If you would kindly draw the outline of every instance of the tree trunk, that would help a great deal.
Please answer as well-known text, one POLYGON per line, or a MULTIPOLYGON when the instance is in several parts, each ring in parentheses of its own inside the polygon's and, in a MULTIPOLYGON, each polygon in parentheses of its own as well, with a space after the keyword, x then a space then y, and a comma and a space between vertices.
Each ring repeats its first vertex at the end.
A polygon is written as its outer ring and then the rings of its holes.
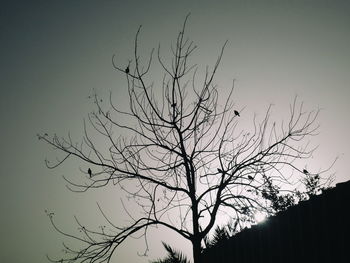
POLYGON ((196 237, 192 240, 193 252, 193 263, 199 263, 202 261, 200 260, 201 254, 201 239, 197 237, 196 237))
MULTIPOLYGON (((192 209, 193 229, 193 236, 191 242, 192 240, 193 254, 193 263, 200 263, 201 249, 201 243, 200 230, 199 223, 198 219, 199 219, 197 202, 196 202, 195 198, 193 198, 192 203, 192 209)), ((192 195, 195 196, 195 194, 192 195)))

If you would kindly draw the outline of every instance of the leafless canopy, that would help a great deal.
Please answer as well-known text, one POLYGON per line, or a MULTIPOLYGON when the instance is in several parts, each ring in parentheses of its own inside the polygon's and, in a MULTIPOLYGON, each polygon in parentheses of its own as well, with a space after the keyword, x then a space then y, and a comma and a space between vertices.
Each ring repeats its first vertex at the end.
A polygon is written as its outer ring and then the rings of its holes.
POLYGON ((163 72, 160 88, 149 82, 149 76, 153 63, 154 51, 146 63, 140 60, 138 50, 140 27, 135 38, 133 58, 128 65, 118 66, 114 57, 113 66, 126 78, 130 109, 125 111, 118 108, 110 95, 110 108, 105 110, 98 95, 92 96, 97 109, 89 115, 89 123, 84 126, 83 140, 80 144, 73 142, 71 138, 62 138, 57 136, 39 135, 39 138, 66 155, 63 159, 52 165, 47 161, 48 168, 55 168, 71 158, 79 159, 89 166, 89 170, 83 171, 82 182, 78 183, 66 179, 72 191, 84 191, 113 184, 125 191, 125 195, 136 203, 143 215, 136 217, 125 205, 124 207, 132 222, 128 226, 118 227, 101 211, 108 223, 108 227, 94 230, 84 226, 77 220, 81 233, 80 237, 67 233, 58 228, 50 215, 53 224, 59 232, 80 242, 82 247, 77 250, 64 246, 68 257, 54 262, 109 262, 118 246, 131 236, 137 234, 145 238, 147 252, 148 248, 147 235, 152 226, 163 226, 174 231, 184 238, 190 240, 193 246, 193 261, 199 263, 201 244, 215 224, 220 214, 225 212, 238 226, 242 225, 258 211, 269 213, 274 212, 270 201, 265 198, 272 185, 279 187, 280 191, 293 191, 292 183, 305 175, 297 160, 309 158, 314 150, 308 147, 306 138, 316 134, 318 127, 315 122, 319 111, 305 112, 302 104, 295 98, 290 107, 290 116, 286 122, 278 124, 270 120, 271 108, 269 106, 259 121, 257 117, 252 118, 253 129, 249 132, 240 129, 239 123, 245 116, 241 108, 236 108, 233 97, 234 83, 224 98, 219 97, 220 93, 213 81, 223 55, 225 43, 220 51, 214 67, 208 68, 200 78, 196 65, 190 64, 190 57, 197 47, 185 36, 186 19, 172 49, 172 61, 163 61, 159 47, 156 56, 163 72), (114 131, 126 130, 129 136, 115 136, 114 131), (94 136, 90 135, 87 127, 92 127, 95 132, 94 136), (100 138, 109 143, 98 144, 100 138))

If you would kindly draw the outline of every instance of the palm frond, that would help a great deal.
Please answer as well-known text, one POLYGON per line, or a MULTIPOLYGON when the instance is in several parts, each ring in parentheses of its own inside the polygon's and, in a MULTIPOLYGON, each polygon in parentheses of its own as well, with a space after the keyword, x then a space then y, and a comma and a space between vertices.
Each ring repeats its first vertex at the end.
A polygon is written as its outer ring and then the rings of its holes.
POLYGON ((158 259, 155 261, 149 262, 152 263, 190 263, 190 262, 183 253, 172 248, 171 246, 164 242, 161 242, 168 253, 167 257, 163 259, 158 259))
POLYGON ((229 239, 230 235, 229 231, 224 227, 220 227, 218 225, 214 232, 213 236, 211 239, 207 238, 206 237, 204 241, 207 249, 208 248, 215 246, 222 241, 225 240, 229 239))

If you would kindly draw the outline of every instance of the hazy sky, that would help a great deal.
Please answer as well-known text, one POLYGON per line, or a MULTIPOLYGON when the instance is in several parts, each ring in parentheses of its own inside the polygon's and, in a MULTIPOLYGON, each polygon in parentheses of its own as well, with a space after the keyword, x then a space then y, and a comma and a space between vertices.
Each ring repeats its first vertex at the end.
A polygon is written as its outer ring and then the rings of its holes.
MULTIPOLYGON (((194 61, 200 65, 213 64, 220 48, 225 40, 229 41, 216 81, 221 89, 230 86, 233 78, 237 80, 235 98, 239 106, 246 107, 247 112, 258 112, 270 103, 274 103, 279 114, 288 110, 288 105, 297 94, 308 109, 323 108, 320 117, 320 135, 314 138, 314 143, 320 145, 313 159, 306 166, 312 170, 327 167, 337 155, 341 158, 334 167, 338 182, 350 179, 347 166, 350 160, 350 125, 349 121, 350 105, 348 101, 350 97, 350 1, 179 1, 0 1, 0 66, 1 162, 0 171, 1 181, 0 202, 1 206, 0 229, 0 261, 10 263, 46 262, 45 254, 59 255, 62 239, 52 228, 43 210, 49 209, 55 212, 58 224, 68 229, 75 229, 73 215, 77 216, 87 223, 98 225, 100 218, 95 201, 108 208, 117 222, 125 222, 114 189, 80 194, 73 194, 67 190, 61 175, 79 175, 77 164, 71 163, 56 170, 47 170, 43 164, 46 157, 54 158, 56 154, 51 148, 35 139, 37 131, 66 135, 69 130, 78 140, 82 130, 82 120, 94 106, 87 98, 94 89, 104 97, 111 89, 122 105, 126 79, 112 69, 111 60, 112 54, 117 54, 118 63, 125 64, 132 55, 133 41, 138 25, 143 25, 140 41, 146 53, 160 42, 164 55, 168 51, 169 43, 174 40, 187 13, 192 12, 188 25, 188 33, 199 47, 194 61)), ((131 240, 122 247, 114 262, 146 262, 163 254, 160 244, 162 237, 160 231, 154 234, 149 258, 139 258, 136 252, 142 252, 142 242, 131 240)), ((190 251, 188 246, 174 238, 170 243, 178 248, 190 251)))

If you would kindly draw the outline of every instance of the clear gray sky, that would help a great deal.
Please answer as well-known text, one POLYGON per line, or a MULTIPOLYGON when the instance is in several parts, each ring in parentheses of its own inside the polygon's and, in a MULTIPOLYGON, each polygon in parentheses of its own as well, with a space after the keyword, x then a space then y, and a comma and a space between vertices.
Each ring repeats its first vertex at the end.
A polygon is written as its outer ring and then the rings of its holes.
MULTIPOLYGON (((192 12, 188 26, 188 34, 199 46, 194 62, 205 65, 214 63, 217 54, 225 39, 229 41, 216 81, 221 89, 230 86, 233 78, 237 79, 236 96, 237 105, 246 107, 247 113, 259 112, 270 103, 275 104, 277 111, 283 115, 295 95, 299 96, 308 109, 322 108, 320 119, 320 135, 314 138, 314 144, 320 145, 312 160, 305 165, 311 170, 327 167, 336 156, 340 157, 334 168, 338 182, 350 179, 347 166, 350 160, 350 124, 348 115, 350 111, 350 2, 332 0, 306 1, 242 1, 76 1, 0 1, 0 113, 1 117, 0 142, 0 203, 1 207, 0 228, 0 261, 10 263, 46 262, 45 254, 59 255, 62 239, 51 227, 43 210, 48 209, 55 212, 58 224, 68 229, 73 229, 74 215, 93 225, 99 225, 102 220, 97 211, 96 201, 106 208, 117 222, 123 223, 125 218, 118 203, 118 194, 112 189, 81 194, 73 194, 67 190, 61 175, 79 176, 79 164, 71 163, 54 171, 45 169, 44 162, 45 157, 54 158, 56 153, 46 145, 37 141, 36 132, 45 132, 66 135, 69 130, 78 140, 82 130, 82 120, 94 106, 87 98, 94 89, 104 97, 111 89, 120 103, 124 103, 125 79, 112 69, 111 58, 114 53, 121 64, 126 63, 131 56, 134 37, 139 24, 144 25, 140 40, 146 52, 161 43, 165 55, 170 43, 175 38, 186 14, 192 12)), ((137 257, 137 252, 142 252, 142 242, 131 240, 122 247, 114 262, 128 262, 143 263, 162 255, 160 240, 171 237, 160 229, 152 237, 150 258, 137 257)), ((186 252, 190 251, 188 245, 174 236, 169 243, 186 252)))

